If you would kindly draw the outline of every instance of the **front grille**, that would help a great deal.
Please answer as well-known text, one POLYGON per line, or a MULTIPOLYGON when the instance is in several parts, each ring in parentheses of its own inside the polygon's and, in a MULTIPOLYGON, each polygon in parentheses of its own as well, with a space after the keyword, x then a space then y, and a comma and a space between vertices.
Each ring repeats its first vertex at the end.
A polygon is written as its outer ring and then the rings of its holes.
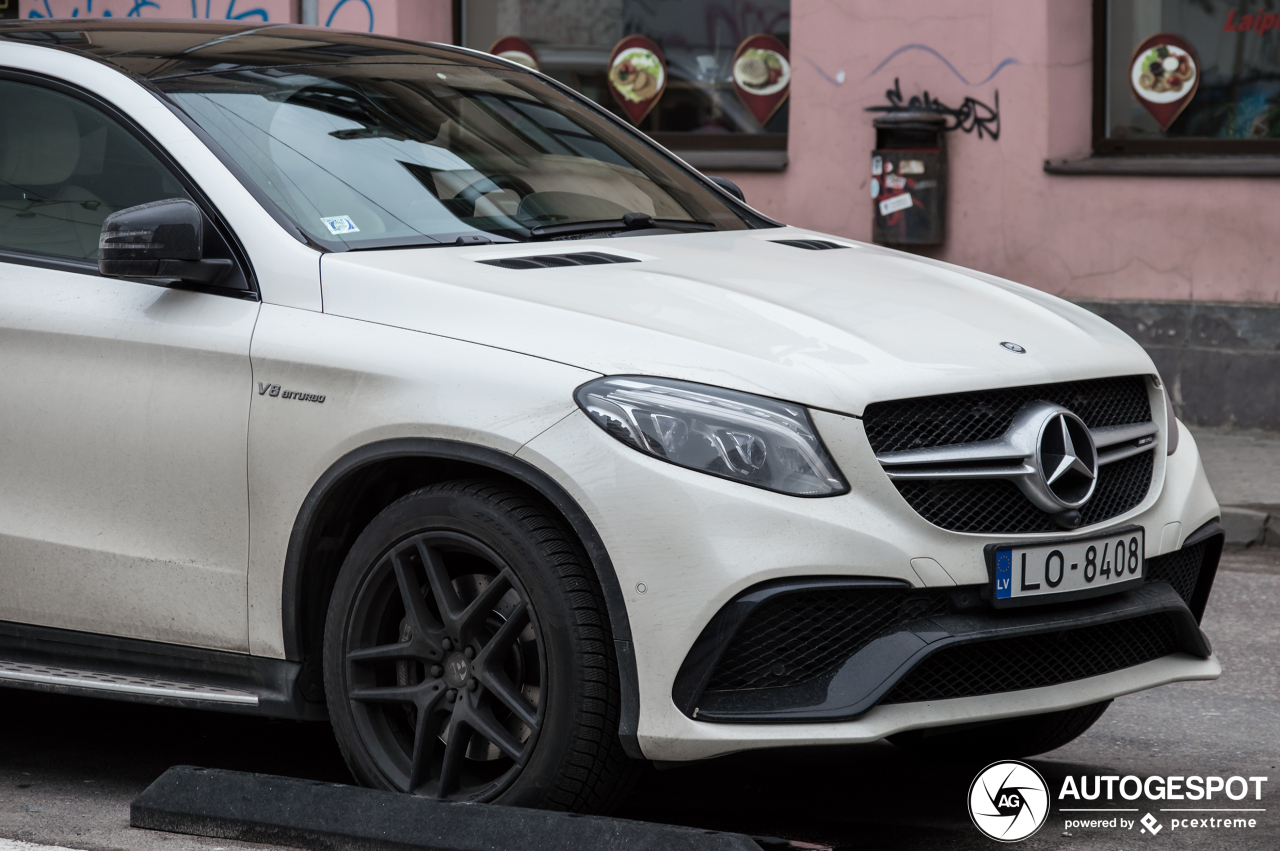
POLYGON ((1206 542, 1202 542, 1146 561, 1146 578, 1147 582, 1158 581, 1168 581, 1182 599, 1190 605, 1204 562, 1206 542))
POLYGON ((973 442, 998 438, 1010 427, 1017 412, 1028 402, 1041 400, 1059 404, 1078 415, 1089 428, 1094 428, 1152 421, 1145 379, 1140 376, 1121 377, 955 394, 874 403, 866 407, 863 417, 867 437, 876 454, 895 451, 973 442))
POLYGON ((759 605, 739 629, 717 665, 708 684, 707 690, 733 690, 787 687, 815 680, 834 671, 846 660, 877 637, 910 620, 948 612, 946 592, 914 590, 840 588, 782 594, 759 605))
MULTIPOLYGON (((1060 405, 1077 414, 1090 429, 1152 421, 1145 380, 1141 375, 899 400, 869 405, 864 413, 864 426, 870 443, 876 454, 997 439, 1009 429, 1017 413, 1027 403, 1042 400, 1060 405)), ((1053 518, 1030 501, 1012 481, 992 479, 916 480, 893 482, 907 503, 930 523, 952 531, 993 534, 1061 533, 1062 529, 1053 518)), ((1081 510, 1082 528, 1106 521, 1138 506, 1148 494, 1154 465, 1154 450, 1100 467, 1094 496, 1081 510)))
MULTIPOLYGON (((1014 483, 1006 480, 916 480, 894 482, 909 505, 931 523, 948 530, 975 533, 1062 533, 1062 528, 1055 523, 1051 515, 1036 507, 1014 483)), ((1154 456, 1151 450, 1129 458, 1100 467, 1094 497, 1081 509, 1082 527, 1098 523, 1130 510, 1143 502, 1150 485, 1154 456)))
POLYGON ((1171 654, 1177 650, 1176 624, 1170 615, 1161 613, 1105 624, 1057 632, 976 642, 948 647, 926 658, 889 692, 880 703, 902 703, 939 700, 991 694, 1043 687, 1079 680, 1131 667, 1171 654))

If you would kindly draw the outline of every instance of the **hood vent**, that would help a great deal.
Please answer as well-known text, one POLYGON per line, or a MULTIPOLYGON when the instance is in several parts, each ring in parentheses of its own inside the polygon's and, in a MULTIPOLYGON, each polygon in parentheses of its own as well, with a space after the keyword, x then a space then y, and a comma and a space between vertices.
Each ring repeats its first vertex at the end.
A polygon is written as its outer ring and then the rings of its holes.
POLYGON ((538 255, 525 257, 512 257, 477 261, 481 263, 507 269, 522 270, 561 267, 639 262, 635 259, 598 252, 583 252, 579 253, 538 255))
POLYGON ((774 240, 775 243, 808 250, 823 250, 849 248, 849 246, 842 245, 823 240, 813 239, 797 239, 793 240, 774 240))

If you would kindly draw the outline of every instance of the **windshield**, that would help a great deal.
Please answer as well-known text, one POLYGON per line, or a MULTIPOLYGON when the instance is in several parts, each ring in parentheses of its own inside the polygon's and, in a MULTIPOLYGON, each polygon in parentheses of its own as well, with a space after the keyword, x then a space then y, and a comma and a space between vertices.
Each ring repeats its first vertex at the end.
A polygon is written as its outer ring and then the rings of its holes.
POLYGON ((618 233, 741 229, 747 226, 721 198, 668 159, 578 103, 528 74, 500 69, 406 60, 402 62, 368 61, 355 64, 238 69, 156 81, 157 85, 212 137, 305 232, 318 242, 349 248, 540 239, 618 233))

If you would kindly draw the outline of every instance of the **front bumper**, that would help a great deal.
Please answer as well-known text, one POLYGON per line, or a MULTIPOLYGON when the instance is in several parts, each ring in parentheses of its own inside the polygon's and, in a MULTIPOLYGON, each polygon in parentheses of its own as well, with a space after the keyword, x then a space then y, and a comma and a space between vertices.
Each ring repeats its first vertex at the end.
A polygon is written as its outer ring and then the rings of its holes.
MULTIPOLYGON (((610 438, 581 414, 573 414, 526 445, 518 454, 555 478, 589 515, 609 552, 625 598, 630 621, 639 696, 638 742, 646 758, 675 761, 703 758, 741 750, 783 745, 863 742, 911 729, 1001 718, 1081 706, 1169 682, 1217 677, 1221 671, 1215 659, 1180 649, 1170 655, 1081 680, 997 694, 873 706, 859 714, 842 709, 844 720, 720 723, 682 712, 673 696, 679 671, 708 624, 732 599, 763 582, 812 577, 856 577, 897 583, 900 587, 952 589, 986 584, 988 577, 983 547, 1036 536, 970 534, 945 531, 928 523, 904 501, 878 464, 857 418, 812 411, 823 439, 853 488, 846 496, 806 500, 764 491, 679 468, 641 454, 610 438)), ((1158 457, 1149 495, 1132 510, 1081 533, 1139 523, 1147 530, 1146 559, 1179 550, 1187 536, 1219 515, 1192 437, 1183 429, 1177 453, 1158 457)))
POLYGON ((981 605, 955 610, 931 593, 868 586, 865 580, 820 579, 769 583, 736 599, 709 624, 683 664, 671 695, 678 708, 691 718, 717 723, 849 721, 878 704, 908 703, 1009 692, 1076 681, 1130 667, 1179 652, 1207 660, 1212 650, 1185 601, 1165 580, 1091 601, 1000 611, 981 605), (823 671, 813 671, 811 661, 841 644, 823 635, 823 641, 805 642, 805 623, 781 621, 772 611, 800 596, 823 599, 824 633, 844 619, 851 628, 869 620, 866 604, 841 619, 837 600, 876 601, 881 616, 905 611, 907 618, 865 636, 845 659, 831 659, 823 671), (790 678, 786 686, 769 685, 771 665, 786 679, 788 667, 799 667, 805 676, 790 678), (715 676, 726 669, 725 652, 733 653, 732 674, 715 676), (934 612, 911 618, 930 605, 934 612))

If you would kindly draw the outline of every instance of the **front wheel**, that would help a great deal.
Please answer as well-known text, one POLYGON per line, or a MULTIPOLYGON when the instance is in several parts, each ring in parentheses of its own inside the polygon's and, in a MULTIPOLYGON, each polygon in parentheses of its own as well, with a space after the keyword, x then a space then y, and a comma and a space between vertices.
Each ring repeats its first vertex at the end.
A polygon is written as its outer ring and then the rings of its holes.
POLYGON ((607 809, 630 769, 617 736, 619 692, 612 638, 597 577, 583 550, 561 520, 532 494, 481 480, 432 485, 402 498, 379 514, 357 539, 340 572, 330 604, 324 642, 324 670, 329 709, 338 742, 353 774, 365 785, 448 800, 480 801, 578 811, 607 809))
POLYGON ((1094 724, 1111 704, 1111 700, 1068 710, 1014 718, 980 725, 964 725, 958 728, 939 728, 911 731, 890 736, 889 741, 914 756, 929 758, 983 761, 1034 756, 1059 748, 1080 736, 1094 724))

